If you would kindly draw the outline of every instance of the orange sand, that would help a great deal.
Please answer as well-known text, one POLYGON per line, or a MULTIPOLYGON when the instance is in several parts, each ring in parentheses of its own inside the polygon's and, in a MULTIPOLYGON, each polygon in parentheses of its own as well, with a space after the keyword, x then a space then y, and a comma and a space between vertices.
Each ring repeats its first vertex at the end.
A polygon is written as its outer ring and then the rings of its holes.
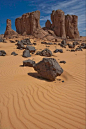
MULTIPOLYGON (((86 88, 85 81, 85 70, 86 65, 85 58, 86 50, 75 52, 65 51, 69 48, 63 48, 64 53, 53 53, 52 59, 53 58, 55 58, 58 62, 61 60, 65 60, 67 64, 61 64, 59 65, 63 68, 64 72, 61 76, 57 77, 55 81, 54 82, 50 82, 43 79, 38 78, 36 73, 32 67, 22 67, 23 61, 29 59, 29 58, 23 58, 22 55, 23 50, 20 50, 16 49, 16 47, 15 43, 10 43, 8 39, 7 42, 9 43, 0 43, 0 50, 5 50, 7 54, 5 57, 0 56, 0 129, 85 129, 86 124, 85 119, 85 108, 86 110, 85 103, 85 97, 86 99, 85 92, 86 88), (15 51, 19 55, 17 56, 13 56, 12 57, 11 52, 15 51), (61 81, 60 81, 57 79, 61 79, 61 81), (62 80, 63 80, 65 81, 63 83, 62 80)), ((41 45, 40 42, 42 41, 35 39, 31 39, 31 42, 36 41, 37 45, 35 46, 37 50, 45 48, 46 45, 41 45)), ((35 60, 37 62, 41 61, 43 57, 38 55, 33 54, 30 58, 31 59, 35 60)), ((56 47, 55 48, 56 45, 52 45, 48 48, 53 51, 56 47)), ((62 48, 58 45, 57 44, 57 48, 62 48)))

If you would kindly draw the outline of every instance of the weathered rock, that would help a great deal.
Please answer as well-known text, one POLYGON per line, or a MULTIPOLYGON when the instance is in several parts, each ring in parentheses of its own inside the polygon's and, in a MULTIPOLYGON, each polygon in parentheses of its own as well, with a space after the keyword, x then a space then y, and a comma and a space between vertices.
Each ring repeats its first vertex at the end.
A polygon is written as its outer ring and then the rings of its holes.
POLYGON ((11 43, 15 43, 15 41, 11 40, 10 41, 11 43))
POLYGON ((23 57, 27 57, 25 58, 30 57, 31 57, 29 50, 24 50, 23 53, 23 57))
POLYGON ((65 16, 63 11, 61 10, 55 10, 57 11, 53 10, 51 16, 52 24, 51 28, 55 31, 54 32, 56 35, 57 36, 64 38, 66 38, 65 27, 65 16))
POLYGON ((40 11, 37 10, 37 11, 29 13, 24 14, 20 17, 15 20, 15 24, 17 33, 22 34, 26 33, 27 35, 32 34, 33 34, 33 32, 37 29, 41 28, 40 25, 39 21, 40 19, 40 11))
POLYGON ((46 48, 40 52, 40 56, 52 57, 50 56, 52 56, 52 52, 48 49, 46 48))
POLYGON ((77 24, 78 22, 78 16, 74 15, 69 15, 69 14, 65 16, 65 24, 66 36, 69 36, 69 38, 73 39, 81 37, 79 35, 77 24))
POLYGON ((60 45, 60 46, 65 48, 67 46, 66 41, 67 40, 62 40, 61 44, 60 45))
POLYGON ((76 42, 73 42, 74 47, 75 46, 80 44, 79 43, 75 41, 76 42))
POLYGON ((16 33, 15 31, 11 29, 11 20, 9 19, 7 19, 7 23, 6 30, 4 34, 4 37, 8 38, 14 36, 12 35, 17 35, 17 31, 16 33))
POLYGON ((18 55, 17 53, 13 52, 10 54, 15 56, 18 55))
POLYGON ((63 53, 63 50, 61 49, 57 49, 53 52, 56 53, 58 52, 63 53))
POLYGON ((41 76, 42 77, 51 81, 54 81, 56 77, 56 76, 60 76, 63 72, 63 70, 58 63, 54 58, 43 58, 43 60, 38 63, 34 65, 34 70, 36 70, 41 76))
POLYGON ((20 50, 25 49, 25 46, 23 45, 24 44, 19 41, 17 44, 18 48, 17 46, 17 49, 22 49, 20 50))
POLYGON ((0 56, 5 56, 6 54, 7 53, 3 50, 0 50, 0 56))
POLYGON ((65 65, 66 61, 61 61, 58 63, 64 63, 65 65))
POLYGON ((20 41, 24 44, 22 45, 32 45, 30 39, 28 38, 25 39, 20 41))
POLYGON ((23 61, 23 66, 27 66, 32 67, 35 65, 35 61, 28 59, 30 60, 27 60, 23 61))
POLYGON ((49 29, 51 28, 51 23, 48 19, 45 24, 45 27, 49 29))
POLYGON ((74 48, 76 46, 72 44, 68 44, 69 49, 70 48, 74 48))
POLYGON ((35 47, 31 46, 26 46, 26 49, 29 50, 30 53, 32 53, 36 51, 35 47))

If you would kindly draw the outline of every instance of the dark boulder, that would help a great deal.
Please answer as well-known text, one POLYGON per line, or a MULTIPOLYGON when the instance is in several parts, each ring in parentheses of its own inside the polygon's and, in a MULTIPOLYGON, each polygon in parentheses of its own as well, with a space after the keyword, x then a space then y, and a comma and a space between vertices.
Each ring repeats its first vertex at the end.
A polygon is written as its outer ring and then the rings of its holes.
POLYGON ((66 40, 62 40, 61 44, 59 44, 60 46, 66 48, 67 44, 66 45, 66 40))
POLYGON ((32 45, 29 38, 26 38, 26 39, 19 41, 23 43, 23 45, 32 45))
POLYGON ((64 63, 65 65, 66 61, 61 61, 58 63, 64 63))
POLYGON ((25 46, 23 45, 24 44, 19 41, 17 44, 18 48, 17 46, 17 49, 22 49, 20 50, 25 49, 25 46))
POLYGON ((46 48, 40 52, 40 56, 52 57, 50 56, 52 56, 52 52, 48 49, 46 48))
POLYGON ((11 43, 15 43, 15 41, 11 40, 10 41, 11 43))
POLYGON ((23 57, 27 57, 25 58, 30 57, 31 57, 29 50, 24 50, 23 53, 23 57))
POLYGON ((0 56, 5 56, 6 54, 7 53, 3 50, 0 50, 0 56))
POLYGON ((13 52, 10 54, 15 56, 18 55, 17 53, 13 52))
POLYGON ((79 43, 75 41, 76 42, 73 42, 74 47, 75 46, 80 44, 79 43))
POLYGON ((23 66, 27 66, 32 67, 35 65, 35 61, 28 59, 30 60, 27 60, 23 61, 23 66))
POLYGON ((75 45, 71 44, 68 44, 68 47, 71 48, 75 48, 75 45))
POLYGON ((54 81, 56 77, 56 76, 60 76, 63 72, 63 70, 58 63, 54 58, 43 58, 43 60, 38 63, 34 65, 34 70, 36 70, 41 76, 42 77, 51 81, 54 81))
POLYGON ((57 49, 53 52, 56 53, 58 52, 63 53, 63 50, 61 49, 57 49))
POLYGON ((28 46, 27 44, 26 49, 30 51, 30 53, 32 53, 36 51, 35 47, 31 46, 28 46))

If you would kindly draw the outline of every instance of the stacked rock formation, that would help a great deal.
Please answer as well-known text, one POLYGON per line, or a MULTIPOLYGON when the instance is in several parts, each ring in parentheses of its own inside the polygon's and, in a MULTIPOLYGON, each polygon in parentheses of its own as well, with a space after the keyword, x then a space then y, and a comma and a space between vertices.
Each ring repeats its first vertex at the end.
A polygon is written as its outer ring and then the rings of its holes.
POLYGON ((12 35, 17 35, 17 31, 16 33, 15 31, 11 29, 11 20, 9 19, 7 19, 7 23, 6 30, 4 34, 4 37, 8 38, 14 36, 12 35))
POLYGON ((57 11, 53 10, 51 16, 52 25, 49 20, 46 21, 45 26, 48 30, 49 29, 53 30, 56 35, 56 36, 64 38, 68 37, 74 39, 75 38, 79 38, 80 37, 79 34, 77 24, 78 20, 78 16, 74 15, 65 15, 63 11, 61 10, 55 10, 57 11))
POLYGON ((37 10, 37 11, 29 13, 23 14, 22 17, 17 18, 15 21, 16 31, 20 34, 25 34, 30 35, 28 34, 33 34, 34 31, 41 28, 40 25, 39 21, 40 19, 40 11, 37 10))

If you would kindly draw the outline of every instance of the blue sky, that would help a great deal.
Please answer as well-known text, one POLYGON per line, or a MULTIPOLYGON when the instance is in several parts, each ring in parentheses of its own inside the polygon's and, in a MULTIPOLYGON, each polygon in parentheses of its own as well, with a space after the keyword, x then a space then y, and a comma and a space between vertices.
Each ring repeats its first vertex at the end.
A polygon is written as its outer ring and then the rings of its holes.
POLYGON ((46 20, 49 19, 50 21, 50 15, 52 12, 52 10, 55 10, 60 9, 64 11, 66 15, 67 14, 76 15, 78 16, 78 26, 79 32, 81 36, 86 36, 86 5, 85 0, 0 0, 0 34, 3 34, 5 32, 6 26, 6 19, 11 19, 12 23, 12 29, 15 30, 16 30, 15 25, 15 19, 25 13, 34 11, 39 10, 40 10, 41 13, 40 18, 40 23, 41 27, 44 27, 45 25, 46 20))

